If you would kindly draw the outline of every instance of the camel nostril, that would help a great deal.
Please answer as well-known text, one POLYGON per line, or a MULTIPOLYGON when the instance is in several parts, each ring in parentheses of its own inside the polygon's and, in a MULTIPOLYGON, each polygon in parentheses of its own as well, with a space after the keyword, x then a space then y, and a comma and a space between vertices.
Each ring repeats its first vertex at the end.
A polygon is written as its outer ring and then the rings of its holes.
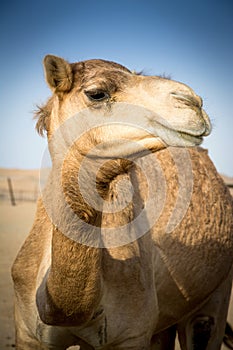
POLYGON ((194 107, 199 109, 201 108, 203 103, 201 98, 198 96, 193 96, 193 95, 181 92, 171 92, 171 95, 177 100, 181 103, 191 107, 192 108, 194 107))

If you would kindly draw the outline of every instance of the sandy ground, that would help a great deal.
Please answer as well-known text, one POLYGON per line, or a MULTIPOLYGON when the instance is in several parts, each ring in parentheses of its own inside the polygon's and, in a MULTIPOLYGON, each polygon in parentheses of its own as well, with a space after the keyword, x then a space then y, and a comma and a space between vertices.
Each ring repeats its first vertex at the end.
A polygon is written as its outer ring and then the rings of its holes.
POLYGON ((0 203, 0 255, 0 296, 1 294, 0 303, 0 349, 3 350, 8 349, 13 347, 14 343, 13 309, 13 290, 10 272, 11 266, 16 255, 25 238, 29 231, 32 224, 36 205, 35 203, 25 203, 19 204, 14 207, 5 201, 0 203))
MULTIPOLYGON (((1 242, 0 249, 0 257, 1 261, 0 270, 0 296, 1 294, 0 303, 0 350, 9 350, 10 348, 14 348, 14 334, 13 311, 13 289, 10 274, 10 269, 13 261, 18 251, 30 229, 32 224, 36 207, 36 203, 18 203, 15 207, 11 206, 9 202, 1 201, 0 204, 0 238, 1 242)), ((233 324, 233 299, 232 297, 230 312, 228 318, 231 324, 233 324)), ((176 350, 180 349, 177 345, 176 350)), ((227 349, 224 346, 223 349, 227 349)))

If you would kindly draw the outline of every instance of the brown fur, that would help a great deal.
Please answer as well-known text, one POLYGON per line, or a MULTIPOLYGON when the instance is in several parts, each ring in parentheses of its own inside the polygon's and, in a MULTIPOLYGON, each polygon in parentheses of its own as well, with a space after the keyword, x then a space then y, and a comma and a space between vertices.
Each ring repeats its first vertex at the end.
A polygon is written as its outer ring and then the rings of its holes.
POLYGON ((43 136, 45 131, 47 131, 49 127, 49 120, 51 115, 53 104, 53 98, 51 97, 47 102, 46 104, 42 106, 38 106, 38 108, 36 112, 34 117, 37 121, 36 125, 36 129, 39 134, 39 135, 43 136))
MULTIPOLYGON (((233 220, 233 207, 232 198, 205 151, 196 147, 188 149, 185 153, 191 163, 193 186, 187 210, 172 231, 167 231, 169 220, 177 203, 181 185, 186 185, 185 171, 188 166, 182 148, 165 148, 164 140, 153 139, 151 149, 157 153, 143 154, 148 163, 146 174, 131 160, 122 158, 120 145, 114 145, 120 157, 113 159, 106 152, 106 162, 101 163, 98 156, 90 158, 86 157, 89 150, 116 133, 116 138, 126 130, 115 127, 108 134, 104 128, 94 128, 83 135, 71 146, 62 161, 61 173, 58 173, 59 163, 58 153, 53 154, 54 146, 50 144, 53 166, 46 190, 46 197, 39 201, 35 221, 29 236, 18 254, 12 269, 16 298, 16 346, 18 350, 41 349, 65 349, 72 345, 80 344, 83 350, 95 348, 117 350, 135 349, 160 350, 173 349, 175 330, 178 329, 182 350, 191 350, 193 340, 200 343, 201 338, 197 339, 197 329, 203 322, 207 325, 210 336, 206 350, 216 350, 220 348, 224 333, 232 278, 233 220), (136 239, 142 227, 138 225, 128 226, 141 212, 150 196, 159 201, 161 183, 153 182, 149 190, 147 180, 159 173, 156 163, 160 165, 166 184, 166 194, 163 209, 156 223, 141 237, 136 239), (78 243, 83 234, 91 236, 99 230, 113 227, 117 236, 119 228, 126 226, 126 234, 133 239, 123 246, 101 248, 91 247, 78 243), (84 157, 87 161, 83 177, 86 199, 82 195, 77 178, 84 157), (123 208, 109 214, 105 209, 110 201, 116 209, 123 203, 123 208), (133 187, 132 201, 127 203, 129 189, 126 184, 130 182, 133 187), (178 169, 173 156, 174 151, 185 173, 178 169), (51 217, 52 211, 62 228, 56 226, 51 217), (99 210, 87 203, 90 198, 99 210), (60 180, 62 185, 63 193, 58 192, 60 180), (48 197, 52 210, 48 211, 48 197), (98 195, 92 192, 96 185, 98 195)), ((187 87, 181 84, 156 77, 137 76, 118 64, 99 60, 94 60, 72 64, 53 56, 49 56, 44 60, 47 80, 54 94, 45 106, 41 107, 38 113, 37 128, 40 134, 46 129, 50 143, 53 134, 60 124, 83 108, 108 111, 116 101, 144 104, 148 102, 150 109, 153 99, 143 97, 151 89, 162 96, 158 100, 158 109, 167 107, 161 101, 167 101, 168 119, 174 108, 177 112, 183 108, 191 118, 183 121, 185 128, 189 120, 193 123, 191 133, 201 131, 204 136, 209 132, 208 120, 201 112, 201 100, 187 87), (102 102, 88 100, 84 90, 94 84, 108 93, 109 97, 102 102), (142 92, 144 88, 141 100, 136 91, 142 92)), ((148 133, 134 132, 129 127, 127 135, 141 141, 148 138, 148 133)), ((144 224, 149 220, 148 211, 144 218, 144 224)), ((143 155, 138 152, 137 159, 143 155)))

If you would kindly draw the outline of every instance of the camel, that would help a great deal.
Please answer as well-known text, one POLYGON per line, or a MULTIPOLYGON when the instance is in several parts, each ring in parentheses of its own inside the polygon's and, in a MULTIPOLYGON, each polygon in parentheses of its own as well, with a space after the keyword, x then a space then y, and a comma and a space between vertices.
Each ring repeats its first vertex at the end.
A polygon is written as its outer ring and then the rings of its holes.
POLYGON ((202 107, 202 101, 188 85, 158 76, 144 76, 131 71, 117 63, 101 60, 93 60, 71 63, 57 56, 47 55, 44 59, 45 76, 48 84, 53 93, 45 105, 39 108, 37 115, 37 129, 40 134, 46 133, 52 164, 51 171, 38 203, 34 224, 29 235, 18 254, 12 268, 15 293, 16 350, 47 349, 63 350, 78 344, 82 350, 98 349, 125 350, 173 350, 177 331, 182 350, 219 350, 224 336, 232 279, 233 253, 233 205, 231 196, 205 150, 200 147, 203 138, 211 132, 211 122, 202 107))

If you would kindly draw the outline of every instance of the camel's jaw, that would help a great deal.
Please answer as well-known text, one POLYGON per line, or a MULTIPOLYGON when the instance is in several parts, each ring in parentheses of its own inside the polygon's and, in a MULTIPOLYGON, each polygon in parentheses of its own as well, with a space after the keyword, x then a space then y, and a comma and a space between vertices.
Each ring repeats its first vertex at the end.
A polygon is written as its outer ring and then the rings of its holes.
POLYGON ((82 151, 84 150, 79 149, 79 152, 84 156, 88 158, 96 158, 109 159, 126 158, 131 159, 135 157, 140 157, 145 155, 151 152, 155 152, 164 148, 168 146, 159 138, 161 137, 155 136, 144 130, 140 128, 130 127, 123 125, 113 125, 114 131, 115 133, 113 138, 109 140, 109 139, 104 136, 108 135, 111 128, 108 124, 108 126, 101 127, 101 133, 102 137, 99 137, 99 132, 97 137, 90 136, 95 139, 95 146, 88 150, 82 151))
POLYGON ((126 104, 128 103, 117 103, 108 111, 100 110, 99 113, 88 110, 83 119, 90 127, 95 119, 97 125, 93 128, 89 127, 90 139, 93 141, 91 150, 83 152, 87 157, 108 158, 131 158, 135 156, 139 157, 150 152, 155 152, 169 146, 180 147, 193 147, 198 146, 203 142, 203 137, 208 135, 211 130, 211 125, 208 116, 203 110, 193 111, 189 111, 185 110, 175 122, 171 117, 171 121, 159 114, 153 110, 149 110, 141 106, 126 104))
POLYGON ((141 129, 141 134, 137 128, 134 137, 131 132, 127 135, 127 133, 118 134, 120 137, 110 140, 110 141, 102 139, 98 144, 87 152, 83 153, 81 151, 82 155, 88 158, 98 158, 107 159, 126 158, 131 159, 136 157, 136 158, 144 156, 152 152, 153 153, 163 149, 170 146, 179 147, 193 147, 198 146, 203 142, 203 137, 198 135, 193 135, 185 132, 181 132, 160 126, 159 129, 157 126, 156 135, 151 134, 142 130, 141 129))
POLYGON ((203 139, 210 131, 209 126, 205 123, 202 129, 188 130, 188 128, 184 128, 180 130, 173 129, 171 125, 164 125, 159 122, 155 121, 148 123, 147 116, 144 116, 144 119, 138 120, 136 124, 116 123, 114 122, 96 127, 88 131, 91 147, 89 148, 83 147, 83 143, 79 151, 83 156, 91 158, 113 159, 120 158, 129 158, 140 157, 152 152, 156 152, 170 146, 177 147, 193 147, 198 146, 202 143, 203 139))

